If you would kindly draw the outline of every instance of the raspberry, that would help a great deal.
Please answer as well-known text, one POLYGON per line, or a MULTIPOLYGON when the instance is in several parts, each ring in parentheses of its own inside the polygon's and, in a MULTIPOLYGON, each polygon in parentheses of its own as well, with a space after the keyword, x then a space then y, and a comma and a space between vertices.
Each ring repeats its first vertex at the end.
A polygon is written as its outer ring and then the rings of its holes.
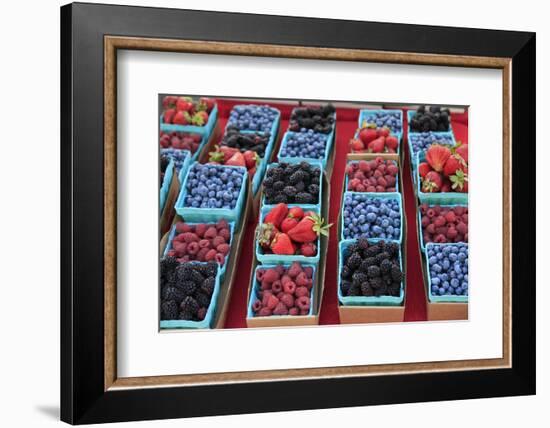
POLYGON ((258 312, 262 307, 262 302, 259 300, 257 300, 253 303, 252 308, 254 312, 258 312))
POLYGON ((186 254, 187 248, 187 243, 184 242, 184 243, 177 242, 173 244, 173 248, 176 253, 180 256, 182 256, 186 254))
POLYGON ((462 215, 462 221, 467 224, 468 224, 468 214, 466 213, 462 215))
POLYGON ((376 192, 376 187, 372 185, 370 185, 366 187, 366 192, 376 192))
POLYGON ((305 267, 303 268, 305 269, 303 269, 306 274, 307 277, 311 279, 313 275, 313 267, 309 266, 305 267))
MULTIPOLYGON (((276 280, 271 284, 271 288, 274 293, 278 293, 282 291, 283 289, 283 287, 280 281, 276 280)), ((265 282, 265 279, 264 280, 265 282)))
POLYGON ((204 257, 204 260, 207 261, 212 261, 214 260, 217 253, 218 252, 214 249, 209 249, 211 250, 207 250, 207 252, 204 257))
POLYGON ((289 308, 288 315, 295 316, 299 315, 300 310, 296 307, 289 308))
POLYGON ((223 254, 219 253, 217 253, 215 257, 215 260, 218 264, 223 265, 225 261, 225 256, 223 254))
POLYGON ((379 177, 377 182, 379 186, 381 186, 385 188, 388 184, 385 178, 383 177, 379 177))
POLYGON ((291 294, 284 292, 280 300, 283 304, 284 303, 287 308, 292 308, 294 305, 294 298, 291 294))
POLYGON ((288 308, 281 302, 280 301, 273 311, 273 315, 288 315, 288 308))
POLYGON ((195 232, 198 236, 202 238, 207 228, 207 225, 203 223, 198 223, 200 224, 195 225, 195 232))
POLYGON ((456 225, 456 229, 458 232, 459 233, 463 235, 467 233, 468 232, 468 228, 466 224, 464 222, 460 222, 456 225))
POLYGON ((191 232, 192 232, 193 229, 192 226, 184 222, 180 222, 176 223, 176 232, 180 234, 182 233, 191 232))
POLYGON ((267 290, 271 290, 272 288, 271 283, 264 281, 262 281, 260 287, 262 291, 267 290))
POLYGON ((189 242, 187 246, 187 253, 193 255, 197 254, 199 250, 199 246, 197 242, 193 241, 194 242, 189 242))
POLYGON ((310 301, 309 297, 305 296, 300 296, 296 301, 296 306, 301 310, 309 310, 310 306, 310 301))
POLYGON ((448 223, 453 223, 456 221, 456 217, 455 213, 451 210, 450 210, 445 214, 445 218, 448 223))
POLYGON ((263 278, 264 281, 272 283, 277 280, 278 280, 280 276, 276 269, 272 268, 270 268, 266 270, 265 271, 263 278))
POLYGON ((294 294, 297 288, 296 283, 292 281, 289 281, 282 285, 282 287, 285 293, 294 294))
POLYGON ((217 246, 216 248, 218 252, 224 255, 227 255, 230 249, 230 247, 229 245, 224 243, 217 246))
POLYGON ((308 278, 306 274, 302 271, 296 276, 295 281, 296 285, 299 286, 306 286, 308 282, 308 278))
POLYGON ((173 257, 177 257, 177 255, 176 251, 172 249, 173 250, 169 250, 167 253, 167 256, 173 257))
POLYGON ((261 282, 263 280, 263 276, 265 272, 265 270, 263 269, 258 269, 256 272, 256 279, 261 282))
POLYGON ((218 235, 211 240, 211 243, 213 248, 217 248, 219 245, 224 244, 226 243, 225 239, 221 236, 218 235))
POLYGON ((264 290, 262 296, 262 301, 261 303, 263 307, 267 307, 267 306, 270 296, 272 296, 272 292, 269 290, 264 290))
POLYGON ((298 298, 306 296, 306 297, 309 296, 309 292, 307 288, 308 287, 302 286, 301 287, 297 287, 295 291, 295 296, 298 298))
POLYGON ((225 242, 229 242, 230 238, 230 232, 229 228, 223 228, 225 229, 220 229, 218 233, 220 237, 221 236, 227 241, 225 242))
POLYGON ((453 240, 458 234, 457 230, 453 227, 451 227, 447 229, 446 237, 451 240, 453 240))
POLYGON ((447 231, 447 227, 445 226, 440 226, 442 227, 437 227, 435 228, 435 232, 436 234, 440 234, 445 235, 447 231))
POLYGON ((302 273, 302 268, 299 262, 293 262, 289 268, 288 267, 287 273, 291 278, 295 278, 301 271, 302 273))
POLYGON ((287 274, 285 274, 281 276, 281 282, 283 285, 290 281, 292 281, 292 278, 287 274))
POLYGON ((201 249, 204 248, 209 248, 210 246, 210 241, 206 239, 201 239, 199 242, 199 246, 201 249))
POLYGON ((430 235, 435 233, 435 227, 434 223, 430 223, 426 228, 426 232, 430 234, 430 235))
POLYGON ((300 309, 299 315, 309 315, 309 309, 300 309))
POLYGON ((360 170, 364 172, 370 172, 371 169, 369 163, 365 160, 360 160, 357 165, 359 169, 360 170))
POLYGON ((260 316, 264 317, 265 316, 271 316, 272 314, 272 310, 267 307, 263 307, 258 313, 257 315, 260 316))
POLYGON ((439 243, 445 243, 447 242, 447 238, 442 234, 438 234, 434 239, 434 241, 432 242, 439 243))
POLYGON ((200 248, 196 256, 196 260, 201 261, 205 261, 205 257, 209 250, 208 248, 200 248))
POLYGON ((272 295, 271 294, 268 298, 267 302, 266 307, 272 310, 278 305, 279 301, 279 300, 276 296, 272 295))
POLYGON ((282 291, 278 293, 277 292, 276 297, 280 300, 281 300, 285 293, 283 292, 285 291, 282 291))
POLYGON ((182 236, 185 242, 188 243, 195 242, 199 240, 198 236, 194 233, 190 232, 186 232, 182 234, 182 236))
POLYGON ((467 213, 467 209, 465 207, 457 206, 458 207, 454 207, 454 212, 456 216, 461 216, 465 213, 467 213))
POLYGON ((436 217, 434 221, 434 225, 437 227, 440 227, 445 225, 446 224, 446 220, 445 217, 440 215, 441 216, 436 217))
POLYGON ((425 228, 429 223, 430 225, 430 219, 426 216, 422 216, 421 221, 421 226, 425 228))
POLYGON ((220 219, 216 224, 216 228, 219 230, 223 229, 227 229, 229 226, 228 221, 224 219, 220 219))
POLYGON ((204 238, 207 239, 212 239, 218 235, 218 233, 215 226, 211 226, 206 229, 206 230, 204 234, 204 238))
POLYGON ((426 215, 430 218, 433 218, 436 214, 435 210, 432 208, 431 208, 426 211, 426 215))
POLYGON ((275 268, 279 274, 279 276, 281 276, 285 274, 286 270, 284 266, 282 265, 277 265, 275 268))

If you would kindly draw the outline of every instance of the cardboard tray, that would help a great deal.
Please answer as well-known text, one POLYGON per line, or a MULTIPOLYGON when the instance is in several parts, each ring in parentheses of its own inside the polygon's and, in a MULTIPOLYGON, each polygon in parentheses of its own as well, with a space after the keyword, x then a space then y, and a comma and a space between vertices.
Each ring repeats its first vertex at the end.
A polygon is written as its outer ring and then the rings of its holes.
POLYGON ((174 208, 175 202, 179 193, 180 185, 176 174, 173 174, 171 182, 166 197, 163 210, 160 214, 159 222, 160 234, 161 236, 165 234, 169 231, 170 227, 175 215, 175 210, 174 208))
MULTIPOLYGON (((401 246, 402 268, 404 279, 404 292, 403 305, 399 306, 348 306, 338 305, 339 316, 341 324, 387 323, 394 322, 403 322, 404 318, 405 305, 407 294, 407 253, 406 249, 407 235, 407 217, 403 212, 402 225, 402 237, 401 246)), ((394 156, 385 159, 397 160, 400 172, 398 175, 399 179, 399 188, 403 190, 403 181, 402 164, 401 160, 397 154, 390 154, 394 156)), ((357 160, 363 159, 368 160, 375 158, 379 154, 364 153, 357 160)), ((338 217, 338 237, 341 237, 341 212, 338 217)), ((403 195, 399 193, 401 197, 403 207, 403 195)), ((343 188, 342 197, 343 198, 345 188, 343 188)))
MULTIPOLYGON (((295 326, 318 325, 324 290, 326 260, 329 237, 322 236, 320 246, 320 260, 317 266, 314 283, 313 299, 313 315, 287 316, 253 317, 246 317, 247 327, 251 328, 260 327, 284 327, 295 326)), ((323 182, 324 188, 322 200, 322 208, 321 213, 324 218, 328 218, 330 195, 330 184, 325 174, 323 174, 323 182)), ((250 303, 250 299, 254 280, 254 273, 258 263, 254 257, 253 261, 247 294, 247 308, 250 303)), ((251 243, 255 249, 255 241, 251 243)))

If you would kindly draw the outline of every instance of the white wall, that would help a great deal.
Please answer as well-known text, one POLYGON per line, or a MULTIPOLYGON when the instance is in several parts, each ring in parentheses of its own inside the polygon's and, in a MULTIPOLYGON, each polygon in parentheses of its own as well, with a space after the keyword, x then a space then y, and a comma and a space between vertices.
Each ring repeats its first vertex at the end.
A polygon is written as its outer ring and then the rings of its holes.
MULTIPOLYGON (((2 403, 0 418, 5 426, 53 426, 58 420, 59 374, 59 271, 59 6, 63 3, 56 0, 27 2, 4 2, 0 16, 0 30, 2 34, 2 59, 0 67, 0 190, 2 194, 0 230, 0 309, 2 349, 0 353, 0 371, 2 403)), ((279 0, 270 2, 211 0, 204 2, 147 0, 124 2, 128 4, 333 18, 537 31, 538 121, 540 128, 549 110, 543 107, 548 90, 548 58, 550 32, 546 20, 548 13, 543 8, 544 2, 529 0, 521 3, 504 1, 498 3, 465 0, 449 3, 427 0, 420 3, 403 0, 376 3, 342 0, 335 2, 297 2, 293 0, 279 0)), ((534 397, 511 398, 374 407, 195 419, 186 421, 186 426, 205 427, 214 424, 231 427, 320 425, 325 426, 377 426, 383 424, 430 427, 440 426, 443 420, 447 428, 469 426, 490 418, 491 425, 505 427, 522 426, 527 420, 548 419, 544 405, 550 400, 548 359, 549 315, 542 313, 542 303, 549 298, 546 273, 538 270, 538 395, 534 397)), ((544 184, 542 167, 550 155, 550 146, 538 131, 538 182, 544 184)), ((548 229, 539 228, 537 262, 540 267, 550 256, 547 250, 548 229)), ((538 218, 548 217, 548 204, 538 203, 538 218)), ((160 426, 181 426, 181 421, 153 422, 160 426)), ((543 192, 549 197, 547 189, 538 188, 539 202, 543 192)))

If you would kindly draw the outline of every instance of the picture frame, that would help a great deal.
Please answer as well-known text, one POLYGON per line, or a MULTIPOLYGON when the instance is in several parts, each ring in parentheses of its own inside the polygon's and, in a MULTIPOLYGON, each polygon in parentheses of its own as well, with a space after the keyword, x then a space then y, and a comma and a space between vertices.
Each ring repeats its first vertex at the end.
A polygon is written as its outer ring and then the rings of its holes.
POLYGON ((61 420, 76 424, 325 408, 535 394, 535 183, 535 149, 523 141, 535 141, 535 33, 304 18, 74 3, 61 7, 61 420), (502 119, 503 129, 503 358, 495 359, 318 368, 126 378, 118 378, 116 370, 116 101, 117 49, 369 62, 502 69, 503 93, 502 119))

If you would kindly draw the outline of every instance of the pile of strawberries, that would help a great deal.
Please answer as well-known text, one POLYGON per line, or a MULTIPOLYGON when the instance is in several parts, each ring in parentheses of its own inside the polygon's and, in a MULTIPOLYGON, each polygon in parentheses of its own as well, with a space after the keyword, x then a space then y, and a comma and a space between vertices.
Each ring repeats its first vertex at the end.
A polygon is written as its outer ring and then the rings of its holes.
POLYGON ((316 213, 311 211, 305 212, 301 207, 293 207, 289 208, 286 203, 279 203, 270 210, 268 214, 264 217, 263 222, 258 228, 256 233, 256 237, 262 250, 267 254, 290 255, 302 255, 308 257, 312 257, 316 255, 318 250, 316 242, 321 235, 328 236, 328 230, 331 225, 327 225, 324 220, 316 213))
POLYGON ((430 206, 421 203, 420 207, 421 217, 421 221, 424 243, 434 242, 435 243, 447 243, 468 242, 468 207, 463 206, 447 207, 443 207, 438 205, 430 206))
POLYGON ((421 189, 423 193, 444 192, 451 192, 468 193, 468 148, 467 144, 459 144, 457 146, 449 147, 444 145, 434 144, 429 147, 426 152, 426 162, 421 162, 418 166, 418 170, 421 182, 421 189))
POLYGON ((168 124, 203 126, 207 123, 211 112, 215 105, 215 100, 210 98, 202 97, 197 101, 190 97, 165 96, 163 100, 163 123, 168 124))
POLYGON ((251 178, 254 176, 258 165, 260 163, 261 159, 255 151, 249 150, 242 152, 239 149, 226 146, 216 146, 214 151, 209 152, 209 164, 219 164, 229 166, 239 166, 246 167, 251 178))
POLYGON ((350 140, 351 151, 358 153, 396 153, 398 146, 398 138, 395 136, 390 134, 390 129, 386 127, 379 128, 374 124, 370 123, 359 130, 357 138, 350 140))
POLYGON ((288 315, 295 316, 308 314, 311 306, 311 290, 313 286, 313 268, 310 266, 303 267, 299 262, 294 262, 288 267, 281 265, 271 268, 259 268, 256 272, 256 279, 260 285, 259 289, 256 293, 256 299, 252 305, 255 316, 288 315))
POLYGON ((176 149, 189 150, 192 154, 195 153, 201 143, 202 137, 200 134, 187 133, 174 131, 169 133, 161 131, 160 134, 160 146, 163 148, 172 148, 176 149))
POLYGON ((346 172, 348 179, 347 191, 359 192, 395 192, 397 187, 397 176, 399 169, 396 163, 390 160, 384 161, 380 156, 370 161, 362 160, 355 162, 350 162, 346 167, 346 172))
POLYGON ((196 261, 205 262, 214 261, 221 265, 223 265, 230 250, 231 232, 228 222, 221 218, 217 223, 209 224, 202 223, 194 224, 190 224, 183 221, 176 222, 176 234, 173 239, 172 244, 172 248, 167 252, 167 256, 175 257, 179 263, 183 262, 196 261))

